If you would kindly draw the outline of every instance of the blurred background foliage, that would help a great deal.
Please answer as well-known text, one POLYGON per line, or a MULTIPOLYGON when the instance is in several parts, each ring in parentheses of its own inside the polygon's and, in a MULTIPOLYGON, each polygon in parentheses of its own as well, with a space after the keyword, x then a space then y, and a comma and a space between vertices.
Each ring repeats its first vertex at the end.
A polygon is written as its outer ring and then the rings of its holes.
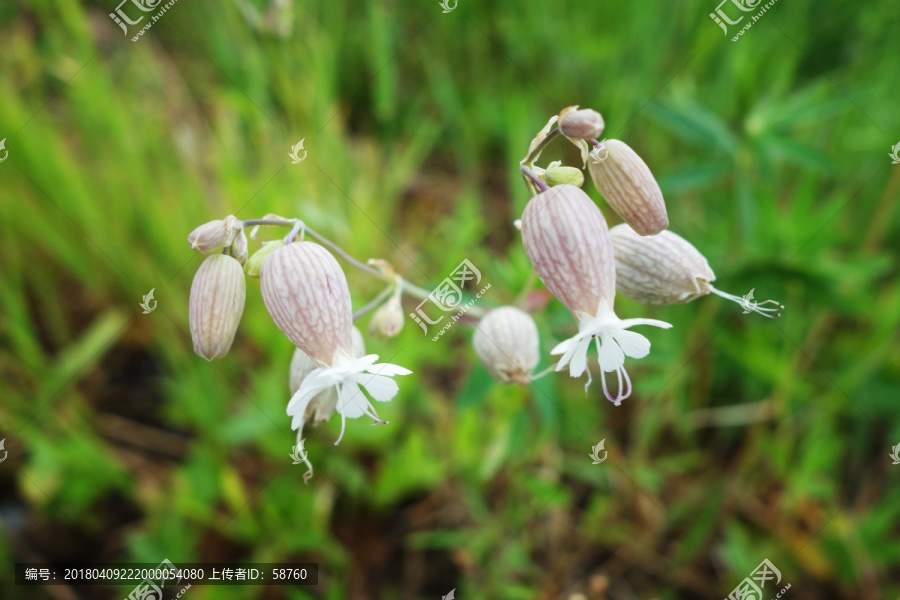
MULTIPOLYGON (((0 132, 10 156, 0 166, 0 341, 0 432, 10 456, 0 467, 1 560, 15 561, 312 561, 320 564, 319 585, 308 588, 193 587, 189 598, 437 599, 454 588, 459 599, 587 598, 591 600, 723 598, 766 557, 791 585, 787 599, 900 597, 900 470, 887 455, 900 438, 898 169, 886 155, 899 136, 897 11, 894 0, 778 2, 735 44, 708 17, 716 2, 461 2, 445 15, 437 2, 179 1, 135 44, 108 17, 116 1, 12 0, 0 5, 0 132), (654 351, 631 367, 636 393, 618 409, 568 377, 551 375, 522 390, 493 383, 470 349, 470 330, 460 325, 433 343, 410 321, 396 340, 367 339, 369 350, 413 370, 394 401, 380 409, 388 427, 353 420, 338 448, 336 419, 306 435, 317 476, 306 486, 288 455, 294 442, 284 410, 291 345, 272 324, 251 279, 243 321, 230 356, 211 364, 193 354, 187 324, 187 291, 200 260, 185 244, 186 233, 202 222, 232 213, 246 219, 270 213, 301 217, 359 258, 384 257, 411 281, 431 288, 468 257, 492 286, 481 307, 511 303, 528 284, 531 270, 513 225, 529 197, 516 168, 532 137, 551 115, 574 103, 603 112, 609 138, 625 139, 652 167, 666 196, 672 227, 706 254, 724 290, 784 301, 785 317, 772 323, 715 297, 669 307, 644 307, 620 298, 617 313, 669 320, 672 331, 647 331, 654 351), (286 153, 301 138, 310 155, 292 166, 286 153), (592 466, 587 453, 604 438, 608 461, 592 466), (159 308, 144 316, 137 303, 153 287, 159 308)), ((129 588, 21 588, 3 568, 2 598, 124 598, 129 588)), ((575 331, 570 315, 554 300, 537 318, 547 367, 550 347, 575 331)), ((347 268, 356 307, 380 291, 373 278, 347 268)), ((542 159, 579 163, 574 148, 558 141, 542 159)))

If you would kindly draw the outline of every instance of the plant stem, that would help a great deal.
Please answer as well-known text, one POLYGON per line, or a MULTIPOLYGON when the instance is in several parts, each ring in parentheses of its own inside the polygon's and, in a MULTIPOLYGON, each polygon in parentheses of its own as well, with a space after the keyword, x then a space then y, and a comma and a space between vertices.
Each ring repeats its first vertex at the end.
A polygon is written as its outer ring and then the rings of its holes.
POLYGON ((535 186, 542 192, 548 189, 547 185, 537 176, 531 168, 523 164, 520 166, 520 170, 523 175, 526 179, 527 183, 531 184, 535 186))

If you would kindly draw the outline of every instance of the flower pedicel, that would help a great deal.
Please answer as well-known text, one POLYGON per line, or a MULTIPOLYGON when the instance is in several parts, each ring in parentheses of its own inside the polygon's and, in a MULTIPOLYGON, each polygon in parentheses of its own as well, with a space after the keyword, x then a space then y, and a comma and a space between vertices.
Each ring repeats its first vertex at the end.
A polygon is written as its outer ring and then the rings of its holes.
POLYGON ((590 385, 590 372, 587 365, 587 353, 592 339, 596 344, 604 394, 617 405, 631 394, 631 381, 624 367, 625 356, 640 359, 649 353, 650 343, 643 335, 627 330, 636 325, 649 325, 670 329, 669 323, 651 319, 619 319, 613 309, 616 282, 614 255, 607 225, 601 211, 582 190, 569 184, 548 189, 532 198, 525 209, 521 224, 525 250, 538 275, 550 292, 560 300, 578 321, 579 331, 575 336, 557 345, 550 353, 563 354, 555 370, 559 371, 568 365, 571 377, 579 377, 587 370, 590 385), (604 373, 613 371, 617 373, 618 387, 616 396, 609 393, 604 373))

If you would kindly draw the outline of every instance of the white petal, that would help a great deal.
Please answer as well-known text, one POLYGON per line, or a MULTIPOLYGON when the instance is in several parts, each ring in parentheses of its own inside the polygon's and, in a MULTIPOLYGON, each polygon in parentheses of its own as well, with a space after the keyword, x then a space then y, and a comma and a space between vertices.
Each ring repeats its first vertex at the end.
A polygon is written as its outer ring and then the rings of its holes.
POLYGON ((366 407, 369 403, 367 399, 357 384, 354 382, 347 381, 338 387, 338 395, 337 412, 347 418, 357 418, 364 415, 366 407))
POLYGON ((357 380, 374 399, 381 402, 387 402, 394 398, 399 390, 398 384, 392 379, 383 375, 360 375, 357 380))
POLYGON ((637 359, 643 358, 649 354, 651 345, 648 339, 644 336, 635 332, 622 330, 611 332, 612 337, 622 350, 626 356, 637 359))
POLYGON ((580 340, 574 350, 569 364, 570 376, 573 377, 580 377, 587 368, 587 354, 592 337, 586 337, 580 340))
POLYGON ((389 363, 379 363, 371 366, 366 372, 384 376, 408 375, 413 372, 401 366, 389 363))
POLYGON ((598 347, 598 359, 599 365, 602 371, 607 372, 614 371, 620 368, 624 363, 625 355, 621 348, 615 342, 611 335, 607 333, 603 333, 599 338, 598 347))

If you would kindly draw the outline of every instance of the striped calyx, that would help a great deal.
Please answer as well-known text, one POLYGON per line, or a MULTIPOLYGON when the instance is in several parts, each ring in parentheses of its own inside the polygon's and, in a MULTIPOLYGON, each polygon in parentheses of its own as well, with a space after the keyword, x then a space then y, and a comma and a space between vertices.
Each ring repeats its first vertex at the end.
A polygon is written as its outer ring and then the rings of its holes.
POLYGON ((687 302, 710 293, 709 283, 715 280, 715 276, 707 261, 697 249, 683 238, 668 230, 655 235, 641 236, 628 225, 623 223, 612 228, 610 234, 615 252, 617 291, 636 301, 649 304, 667 304, 687 302))
POLYGON ((572 185, 561 185, 549 189, 537 195, 527 204, 521 221, 523 240, 526 252, 538 275, 545 285, 577 318, 579 313, 595 316, 601 302, 612 304, 615 292, 615 270, 613 250, 609 240, 607 224, 600 210, 582 190, 572 185))
POLYGON ((294 344, 321 365, 331 365, 338 349, 348 356, 352 356, 352 314, 350 293, 345 276, 335 258, 321 246, 312 242, 303 241, 289 244, 276 250, 264 260, 260 273, 261 292, 265 306, 278 327, 294 344))
POLYGON ((559 128, 561 133, 570 139, 579 140, 590 140, 599 138, 604 130, 605 126, 604 120, 600 113, 592 109, 570 110, 576 107, 570 107, 570 109, 565 110, 561 113, 559 121, 559 128))
POLYGON ((222 357, 227 354, 232 344, 244 309, 246 287, 243 270, 239 262, 232 257, 222 254, 214 254, 204 260, 194 277, 190 293, 189 314, 190 329, 195 352, 208 360, 222 357))
POLYGON ((539 360, 539 336, 537 328, 531 316, 519 309, 511 306, 504 306, 491 311, 478 322, 473 338, 473 346, 480 359, 492 376, 499 381, 506 384, 528 385, 531 380, 531 375, 539 360))
POLYGON ((668 228, 668 220, 666 208, 662 193, 658 184, 647 165, 635 151, 622 141, 612 139, 603 142, 602 147, 593 152, 588 163, 589 171, 596 187, 612 209, 640 235, 654 235, 668 228))

